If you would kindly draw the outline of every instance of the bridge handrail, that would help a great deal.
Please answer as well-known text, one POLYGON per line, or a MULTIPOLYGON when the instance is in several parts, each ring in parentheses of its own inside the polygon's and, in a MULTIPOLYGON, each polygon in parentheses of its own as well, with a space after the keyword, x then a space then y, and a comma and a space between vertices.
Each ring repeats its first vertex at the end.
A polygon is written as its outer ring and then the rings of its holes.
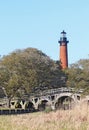
POLYGON ((42 91, 38 91, 40 92, 38 93, 33 94, 35 93, 31 93, 31 96, 40 96, 44 95, 57 93, 68 92, 78 93, 82 93, 83 91, 83 89, 77 90, 74 88, 70 88, 62 87, 60 88, 50 89, 42 91))

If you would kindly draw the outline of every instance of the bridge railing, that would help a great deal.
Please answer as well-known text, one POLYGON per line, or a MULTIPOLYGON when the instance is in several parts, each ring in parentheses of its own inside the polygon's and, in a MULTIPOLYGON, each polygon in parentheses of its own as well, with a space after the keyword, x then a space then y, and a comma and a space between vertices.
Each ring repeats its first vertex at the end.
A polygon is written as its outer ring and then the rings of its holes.
POLYGON ((74 88, 70 88, 62 87, 60 88, 50 89, 42 91, 39 91, 39 93, 31 93, 30 96, 38 96, 51 95, 57 93, 55 94, 60 93, 67 92, 78 93, 82 93, 83 92, 82 88, 81 90, 77 90, 74 88))

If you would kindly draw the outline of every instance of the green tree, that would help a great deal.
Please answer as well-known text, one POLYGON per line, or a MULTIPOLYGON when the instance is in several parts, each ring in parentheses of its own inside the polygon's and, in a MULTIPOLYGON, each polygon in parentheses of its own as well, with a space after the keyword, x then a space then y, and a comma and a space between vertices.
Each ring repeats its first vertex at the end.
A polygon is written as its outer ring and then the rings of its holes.
POLYGON ((2 58, 0 61, 0 84, 4 87, 5 87, 7 93, 9 98, 11 98, 15 96, 22 97, 27 94, 28 96, 30 92, 35 91, 35 92, 40 90, 57 87, 61 87, 65 86, 65 81, 64 83, 63 77, 65 76, 63 72, 60 69, 58 62, 56 62, 51 59, 45 54, 43 52, 33 48, 26 48, 28 49, 21 50, 17 50, 6 56, 2 57, 2 58))
POLYGON ((67 78, 68 79, 67 82, 67 86, 70 87, 74 87, 76 89, 81 89, 82 88, 83 89, 85 94, 89 94, 89 60, 87 59, 84 59, 80 60, 76 63, 69 66, 71 67, 66 70, 67 78))

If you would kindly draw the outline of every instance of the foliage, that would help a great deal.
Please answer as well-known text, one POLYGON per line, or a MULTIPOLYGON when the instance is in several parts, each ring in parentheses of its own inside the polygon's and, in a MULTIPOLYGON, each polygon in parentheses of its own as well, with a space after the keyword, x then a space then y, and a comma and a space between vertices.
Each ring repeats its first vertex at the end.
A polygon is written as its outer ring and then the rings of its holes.
POLYGON ((52 111, 51 106, 46 106, 45 111, 43 112, 48 113, 52 111))
MULTIPOLYGON (((21 50, 17 50, 6 56, 2 57, 2 58, 0 61, 0 85, 4 87, 5 87, 7 93, 9 98, 12 98, 13 96, 22 97, 27 94, 28 96, 30 92, 39 90, 46 89, 54 87, 59 87, 63 86, 63 81, 64 81, 61 77, 65 76, 64 75, 64 74, 59 68, 59 64, 48 57, 47 55, 40 51, 36 49, 32 48, 26 48, 28 49, 21 50)), ((65 86, 65 81, 64 84, 65 86)))
POLYGON ((66 71, 67 77, 67 86, 70 87, 75 87, 76 89, 80 89, 80 88, 84 89, 84 93, 87 94, 89 94, 89 60, 87 59, 84 59, 80 60, 76 63, 71 65, 70 68, 69 67, 66 71))

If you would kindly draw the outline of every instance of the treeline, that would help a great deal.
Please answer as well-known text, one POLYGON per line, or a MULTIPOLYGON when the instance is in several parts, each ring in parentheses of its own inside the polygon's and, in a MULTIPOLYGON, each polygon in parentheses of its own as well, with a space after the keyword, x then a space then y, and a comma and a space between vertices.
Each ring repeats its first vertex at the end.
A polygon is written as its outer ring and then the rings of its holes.
POLYGON ((87 92, 88 94, 89 86, 89 60, 87 59, 81 60, 74 64, 70 65, 71 66, 67 69, 62 71, 60 68, 60 63, 51 59, 45 54, 41 51, 34 48, 26 48, 28 49, 21 50, 17 50, 6 56, 3 56, 0 60, 0 86, 4 87, 9 98, 10 99, 14 97, 24 98, 25 94, 26 95, 30 96, 28 95, 32 92, 38 92, 43 90, 46 89, 61 87, 72 87, 77 89, 84 88, 86 94, 87 92))
POLYGON ((65 74, 60 68, 59 63, 58 61, 54 61, 51 59, 45 54, 41 51, 33 48, 26 48, 28 49, 21 50, 17 50, 6 56, 3 56, 0 61, 0 85, 5 88, 7 94, 9 98, 13 98, 15 95, 15 97, 24 98, 24 95, 28 95, 28 97, 31 92, 37 92, 41 90, 46 89, 52 88, 61 87, 65 86, 65 74))
POLYGON ((76 89, 74 90, 83 89, 83 94, 85 95, 89 94, 89 59, 82 59, 80 60, 74 64, 69 65, 71 66, 66 70, 67 80, 67 82, 66 83, 68 87, 72 87, 76 89))

